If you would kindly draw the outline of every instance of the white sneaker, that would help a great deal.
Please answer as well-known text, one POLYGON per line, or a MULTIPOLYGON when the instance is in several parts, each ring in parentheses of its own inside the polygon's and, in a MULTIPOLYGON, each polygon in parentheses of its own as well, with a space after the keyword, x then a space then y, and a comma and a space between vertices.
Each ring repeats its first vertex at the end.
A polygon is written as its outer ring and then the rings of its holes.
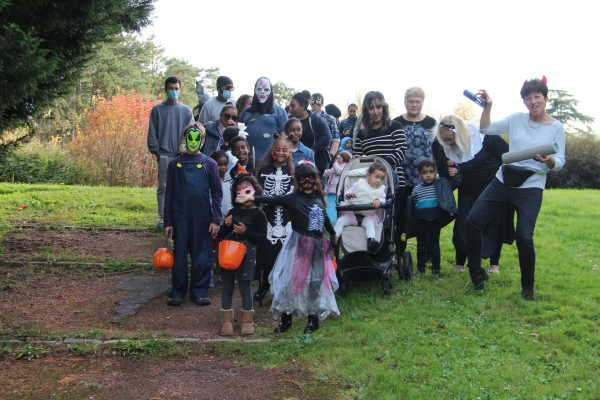
POLYGON ((163 218, 161 218, 156 225, 157 228, 162 229, 163 227, 163 222, 164 224, 163 218))

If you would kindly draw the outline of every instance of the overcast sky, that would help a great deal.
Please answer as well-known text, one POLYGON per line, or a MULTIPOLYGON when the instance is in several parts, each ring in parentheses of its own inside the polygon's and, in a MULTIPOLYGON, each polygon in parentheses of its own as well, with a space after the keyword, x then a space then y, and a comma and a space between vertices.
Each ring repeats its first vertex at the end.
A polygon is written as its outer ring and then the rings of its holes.
POLYGON ((600 85, 598 77, 598 42, 600 38, 599 3, 594 1, 477 1, 473 0, 441 1, 377 1, 329 0, 294 2, 280 0, 240 1, 157 0, 153 26, 144 31, 145 36, 154 33, 168 56, 182 58, 196 66, 204 68, 219 66, 222 74, 231 77, 236 87, 233 97, 252 92, 256 79, 265 75, 274 83, 280 80, 297 89, 323 93, 326 103, 334 103, 343 110, 348 102, 354 102, 356 91, 380 90, 398 114, 404 112, 403 98, 406 87, 422 86, 426 93, 425 108, 448 113, 460 102, 470 102, 462 96, 463 90, 487 89, 494 100, 493 120, 517 111, 526 111, 518 93, 525 79, 546 75, 550 89, 568 90, 580 101, 579 110, 597 119, 596 127, 600 127, 600 113, 597 100, 600 85))

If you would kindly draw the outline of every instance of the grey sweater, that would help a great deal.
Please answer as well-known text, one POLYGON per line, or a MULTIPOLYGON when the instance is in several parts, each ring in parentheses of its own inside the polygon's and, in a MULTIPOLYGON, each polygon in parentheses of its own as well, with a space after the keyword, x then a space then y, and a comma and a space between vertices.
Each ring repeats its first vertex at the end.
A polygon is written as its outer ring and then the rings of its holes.
POLYGON ((192 111, 189 107, 181 103, 170 104, 165 102, 153 106, 150 116, 147 140, 149 150, 151 154, 172 157, 177 156, 180 141, 183 135, 183 129, 194 121, 192 111))

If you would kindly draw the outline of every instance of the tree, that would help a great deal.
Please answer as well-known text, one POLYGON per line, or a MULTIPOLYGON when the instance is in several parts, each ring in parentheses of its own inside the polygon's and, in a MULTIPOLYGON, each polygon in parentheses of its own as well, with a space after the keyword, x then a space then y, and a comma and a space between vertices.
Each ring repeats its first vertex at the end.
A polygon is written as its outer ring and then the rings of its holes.
POLYGON ((31 121, 32 116, 40 112, 55 99, 71 93, 88 61, 98 51, 99 46, 123 31, 139 32, 143 27, 149 25, 154 0, 65 0, 61 1, 33 0, 23 1, 12 4, 7 0, 0 0, 0 80, 2 84, 0 90, 0 156, 13 149, 25 138, 19 137, 13 140, 6 140, 8 132, 31 121))
POLYGON ((563 124, 573 129, 582 124, 585 126, 594 122, 594 118, 588 116, 581 113, 577 110, 578 102, 569 92, 562 90, 550 90, 548 96, 547 113, 551 116, 559 121, 563 124))
POLYGON ((289 102, 294 94, 298 92, 297 90, 288 86, 283 82, 280 81, 272 85, 273 96, 274 98, 274 103, 280 107, 284 107, 289 104, 289 102))
POLYGON ((216 82, 219 75, 220 77, 220 67, 213 67, 207 69, 201 68, 199 74, 196 78, 203 86, 208 93, 213 97, 217 97, 217 91, 216 82))
POLYGON ((472 104, 466 104, 461 102, 454 108, 453 112, 464 120, 469 121, 479 122, 480 118, 476 115, 474 107, 472 104))

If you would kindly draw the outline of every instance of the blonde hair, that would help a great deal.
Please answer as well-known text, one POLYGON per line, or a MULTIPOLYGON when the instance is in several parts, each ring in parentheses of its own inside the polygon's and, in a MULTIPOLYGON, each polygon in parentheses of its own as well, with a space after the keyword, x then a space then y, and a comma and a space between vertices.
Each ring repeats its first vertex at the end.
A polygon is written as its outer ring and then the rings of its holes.
POLYGON ((410 97, 418 97, 422 99, 424 102, 425 97, 425 93, 423 89, 419 87, 411 87, 406 90, 405 95, 405 99, 407 99, 410 97))
POLYGON ((462 155, 469 151, 471 139, 468 127, 465 121, 459 116, 453 114, 442 117, 440 121, 433 129, 432 136, 445 148, 449 148, 450 146, 442 140, 440 132, 441 124, 447 124, 455 126, 455 143, 462 155))

